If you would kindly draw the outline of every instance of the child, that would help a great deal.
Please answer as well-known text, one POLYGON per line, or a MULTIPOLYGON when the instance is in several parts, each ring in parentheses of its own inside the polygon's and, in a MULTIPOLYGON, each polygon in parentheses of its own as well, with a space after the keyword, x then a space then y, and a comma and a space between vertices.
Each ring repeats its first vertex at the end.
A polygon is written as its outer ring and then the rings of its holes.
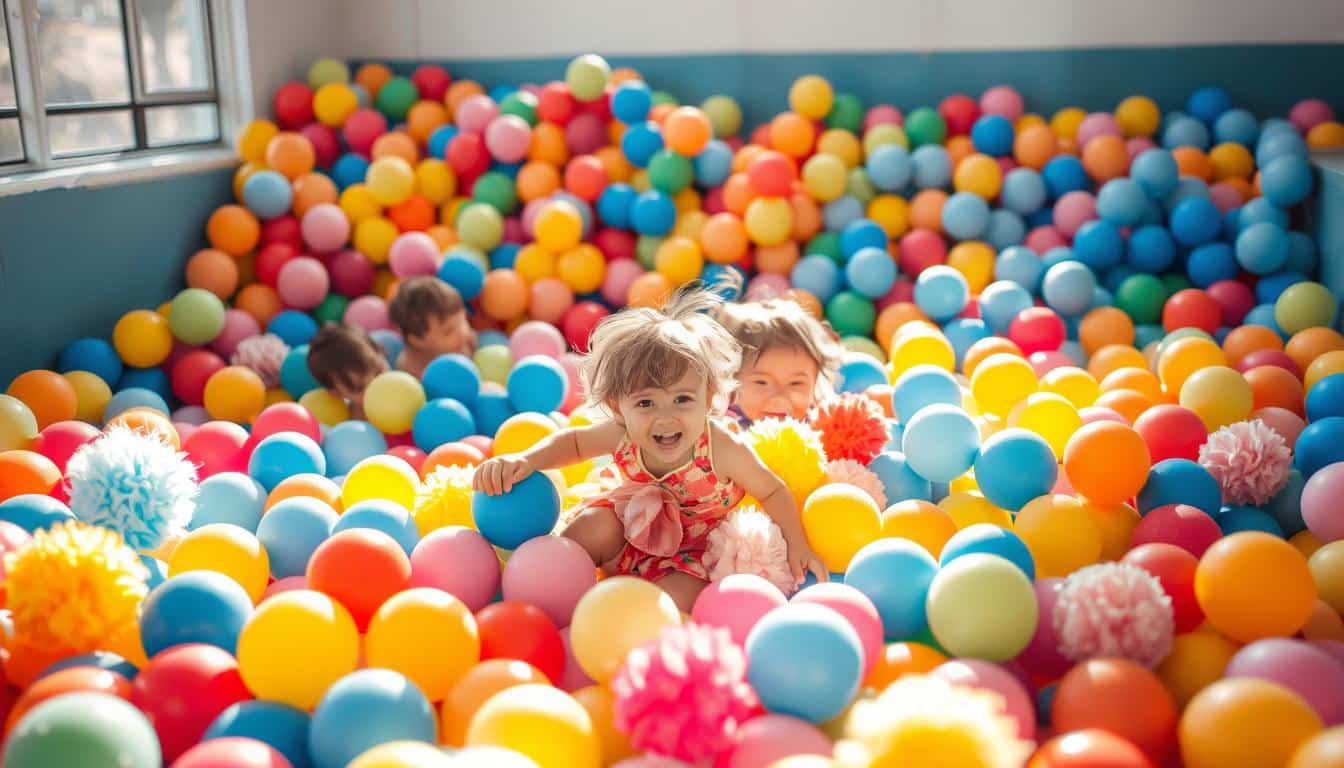
POLYGON ((389 304, 389 317, 400 328, 406 346, 398 357, 396 364, 398 369, 421 378, 427 365, 441 355, 449 353, 474 354, 476 347, 476 334, 468 322, 466 309, 461 296, 454 287, 434 276, 421 276, 408 279, 399 285, 389 304))
POLYGON ((737 374, 738 385, 731 410, 744 427, 764 418, 790 418, 806 421, 813 406, 827 395, 840 362, 842 350, 834 333, 797 303, 788 299, 765 300, 724 305, 719 312, 719 320, 742 346, 742 364, 737 374))
POLYGON ((362 328, 331 323, 326 325, 310 340, 307 361, 308 368, 314 379, 323 387, 331 391, 348 403, 353 419, 364 419, 363 398, 365 387, 378 375, 390 369, 381 347, 362 328))
POLYGON ((597 326, 583 370, 589 401, 606 408, 614 417, 609 421, 557 432, 523 453, 492 458, 476 469, 474 489, 490 494, 503 493, 534 471, 562 467, 610 452, 626 484, 607 495, 587 500, 562 534, 580 543, 607 573, 637 575, 659 584, 687 613, 709 578, 703 560, 710 532, 748 492, 780 528, 788 547, 789 566, 798 584, 809 569, 824 581, 827 574, 807 543, 794 500, 782 481, 762 465, 753 452, 710 415, 713 402, 728 395, 740 355, 735 341, 705 310, 712 309, 719 297, 706 291, 680 292, 663 310, 633 309, 606 318, 597 326))

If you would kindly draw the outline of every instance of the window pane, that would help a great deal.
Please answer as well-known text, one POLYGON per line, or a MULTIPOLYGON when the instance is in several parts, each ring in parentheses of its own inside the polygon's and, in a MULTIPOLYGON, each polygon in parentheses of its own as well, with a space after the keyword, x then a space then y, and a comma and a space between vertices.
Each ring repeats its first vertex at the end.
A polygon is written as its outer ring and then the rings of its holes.
POLYGON ((215 104, 189 105, 153 108, 146 110, 146 124, 149 147, 159 147, 180 144, 210 142, 219 139, 217 109, 215 104))
POLYGON ((0 5, 0 109, 16 109, 16 98, 7 28, 7 21, 2 2, 0 5))
POLYGON ((24 160, 24 155, 19 120, 15 118, 0 120, 0 163, 6 163, 24 160))
POLYGON ((177 91, 200 91, 209 89, 211 85, 206 41, 207 31, 202 0, 141 0, 138 4, 141 68, 146 93, 152 94, 177 91))
POLYGON ((52 153, 56 157, 124 150, 134 147, 134 135, 130 111, 109 111, 71 114, 48 115, 48 128, 52 153))
POLYGON ((38 29, 42 84, 47 106, 77 104, 130 102, 120 0, 37 0, 39 19, 38 29))

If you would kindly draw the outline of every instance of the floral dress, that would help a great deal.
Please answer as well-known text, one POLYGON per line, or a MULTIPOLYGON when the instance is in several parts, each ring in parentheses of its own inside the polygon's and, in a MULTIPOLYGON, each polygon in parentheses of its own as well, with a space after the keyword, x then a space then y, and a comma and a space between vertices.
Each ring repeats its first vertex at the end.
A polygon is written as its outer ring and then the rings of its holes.
POLYGON ((746 495, 743 489, 715 472, 711 452, 711 432, 708 426, 695 445, 691 457, 686 464, 658 478, 645 469, 638 449, 627 435, 613 453, 613 464, 623 483, 620 487, 582 503, 576 513, 596 508, 611 509, 624 526, 627 542, 617 559, 612 575, 634 575, 653 581, 674 572, 681 572, 708 581, 708 573, 703 561, 710 533, 746 495))

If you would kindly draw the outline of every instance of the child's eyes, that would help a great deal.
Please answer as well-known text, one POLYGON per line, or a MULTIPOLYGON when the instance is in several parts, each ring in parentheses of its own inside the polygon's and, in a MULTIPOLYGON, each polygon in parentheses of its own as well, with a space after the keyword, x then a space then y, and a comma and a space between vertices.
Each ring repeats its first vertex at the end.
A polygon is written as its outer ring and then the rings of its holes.
POLYGON ((691 396, 687 395, 681 395, 676 398, 675 402, 678 404, 686 404, 694 402, 695 398, 691 396))
POLYGON ((797 380, 790 382, 790 387, 797 388, 804 388, 808 386, 808 382, 804 380, 797 380))
POLYGON ((636 408, 651 408, 653 405, 653 401, 649 399, 643 399, 636 402, 635 405, 636 408))

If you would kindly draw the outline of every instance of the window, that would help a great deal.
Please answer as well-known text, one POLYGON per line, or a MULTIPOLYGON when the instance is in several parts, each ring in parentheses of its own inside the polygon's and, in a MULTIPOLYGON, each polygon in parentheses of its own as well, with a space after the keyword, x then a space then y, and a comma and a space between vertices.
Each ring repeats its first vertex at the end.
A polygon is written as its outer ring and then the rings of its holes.
POLYGON ((218 144, 224 137, 210 0, 0 0, 0 175, 82 164, 181 147, 218 144))

